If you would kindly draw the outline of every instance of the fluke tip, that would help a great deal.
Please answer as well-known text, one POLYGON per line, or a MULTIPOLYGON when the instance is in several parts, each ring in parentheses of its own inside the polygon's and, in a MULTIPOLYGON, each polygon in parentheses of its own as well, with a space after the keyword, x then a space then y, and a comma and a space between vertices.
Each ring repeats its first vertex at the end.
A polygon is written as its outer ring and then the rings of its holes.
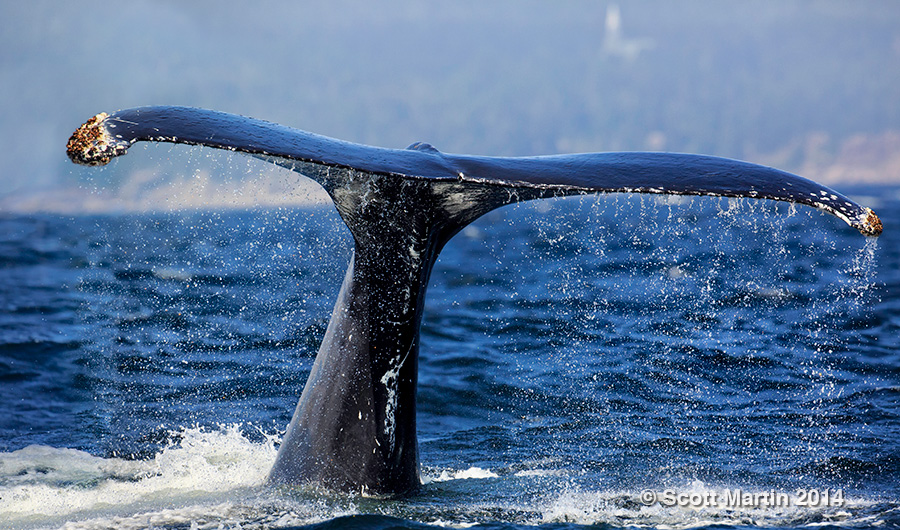
POLYGON ((109 116, 105 113, 99 113, 82 125, 72 134, 67 143, 67 155, 74 163, 92 166, 106 165, 113 157, 123 154, 127 148, 122 142, 118 142, 111 136, 106 127, 106 121, 109 116))
POLYGON ((866 207, 864 209, 866 213, 865 217, 856 228, 865 236, 877 236, 881 234, 883 230, 882 222, 872 209, 866 207))

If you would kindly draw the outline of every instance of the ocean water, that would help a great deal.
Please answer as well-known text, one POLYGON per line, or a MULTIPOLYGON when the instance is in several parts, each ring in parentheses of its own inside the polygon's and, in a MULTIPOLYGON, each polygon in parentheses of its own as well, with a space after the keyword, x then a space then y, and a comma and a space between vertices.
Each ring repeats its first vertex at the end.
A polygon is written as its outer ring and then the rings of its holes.
POLYGON ((264 482, 325 329, 351 249, 349 235, 329 205, 299 208, 78 216, 0 214, 0 528, 171 529, 316 528, 326 530, 480 526, 493 529, 815 527, 900 528, 900 188, 843 189, 877 210, 886 225, 883 237, 869 240, 832 217, 808 208, 748 200, 626 196, 580 197, 515 205, 490 213, 455 237, 443 252, 432 276, 422 333, 417 419, 424 486, 411 498, 385 499, 332 493, 311 487, 271 489, 264 482))

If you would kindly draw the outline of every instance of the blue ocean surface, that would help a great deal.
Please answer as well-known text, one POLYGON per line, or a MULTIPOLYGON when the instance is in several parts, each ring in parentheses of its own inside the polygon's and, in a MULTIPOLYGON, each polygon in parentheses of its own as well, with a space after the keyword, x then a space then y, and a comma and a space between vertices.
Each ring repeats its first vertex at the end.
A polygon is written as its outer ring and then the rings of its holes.
POLYGON ((451 527, 500 529, 651 528, 900 528, 900 187, 840 189, 880 213, 886 229, 880 239, 865 238, 839 220, 811 208, 750 200, 617 195, 576 197, 515 205, 492 212, 458 234, 444 250, 431 278, 422 333, 418 402, 418 424, 423 486, 415 495, 399 500, 333 493, 308 486, 273 489, 264 483, 326 327, 351 250, 351 238, 331 206, 79 216, 0 214, 0 528, 171 529, 315 528, 325 530, 451 527))

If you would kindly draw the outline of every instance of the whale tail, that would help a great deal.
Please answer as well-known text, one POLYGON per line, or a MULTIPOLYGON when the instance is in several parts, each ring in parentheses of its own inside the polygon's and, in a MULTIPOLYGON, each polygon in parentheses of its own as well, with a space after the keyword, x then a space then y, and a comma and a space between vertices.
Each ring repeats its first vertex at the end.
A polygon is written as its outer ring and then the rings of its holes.
POLYGON ((589 193, 619 192, 746 197, 787 201, 815 206, 842 219, 865 235, 878 235, 883 227, 874 212, 815 182, 771 168, 724 158, 674 153, 600 153, 518 158, 499 158, 444 154, 428 144, 417 143, 404 150, 376 148, 340 141, 262 121, 208 110, 180 107, 148 107, 97 115, 76 131, 66 147, 71 160, 81 164, 101 165, 124 153, 136 141, 185 143, 243 152, 306 175, 324 187, 354 238, 354 252, 322 343, 271 472, 270 482, 290 484, 310 482, 336 489, 381 494, 401 494, 419 486, 415 417, 419 333, 429 276, 443 246, 465 226, 494 208, 520 201, 589 193))

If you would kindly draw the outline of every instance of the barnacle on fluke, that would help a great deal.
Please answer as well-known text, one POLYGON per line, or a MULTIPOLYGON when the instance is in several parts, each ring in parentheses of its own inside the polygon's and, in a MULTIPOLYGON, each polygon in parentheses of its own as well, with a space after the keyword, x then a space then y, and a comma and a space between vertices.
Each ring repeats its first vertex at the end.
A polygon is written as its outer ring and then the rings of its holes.
POLYGON ((67 155, 73 162, 84 165, 97 166, 104 165, 110 162, 113 157, 123 154, 127 150, 128 143, 117 141, 112 137, 107 129, 105 122, 109 116, 105 113, 99 113, 78 128, 71 136, 67 143, 67 155))
POLYGON ((865 235, 870 236, 877 236, 881 234, 883 230, 883 226, 880 219, 873 210, 866 208, 867 212, 866 219, 861 223, 863 228, 859 230, 865 235))

